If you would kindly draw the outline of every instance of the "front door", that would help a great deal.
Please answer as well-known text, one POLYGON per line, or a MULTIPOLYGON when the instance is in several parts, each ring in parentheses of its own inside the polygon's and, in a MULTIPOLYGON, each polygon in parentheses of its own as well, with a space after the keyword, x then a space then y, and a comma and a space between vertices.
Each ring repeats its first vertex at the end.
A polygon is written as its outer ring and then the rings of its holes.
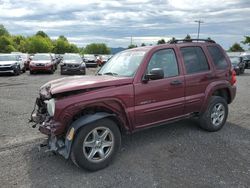
POLYGON ((162 68, 164 72, 164 78, 156 80, 149 80, 147 83, 143 82, 135 84, 135 124, 136 128, 146 127, 156 123, 161 123, 172 118, 183 115, 184 111, 184 76, 180 74, 179 67, 174 49, 162 49, 155 52, 152 56, 148 64, 147 73, 154 68, 162 68))

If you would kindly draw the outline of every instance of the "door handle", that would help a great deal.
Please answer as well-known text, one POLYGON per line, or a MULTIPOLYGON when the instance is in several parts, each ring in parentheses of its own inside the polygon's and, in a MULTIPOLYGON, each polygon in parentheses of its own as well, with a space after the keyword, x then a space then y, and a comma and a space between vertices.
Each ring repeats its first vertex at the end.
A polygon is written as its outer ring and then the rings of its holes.
POLYGON ((182 81, 180 80, 175 80, 169 83, 172 85, 181 85, 182 83, 182 81))

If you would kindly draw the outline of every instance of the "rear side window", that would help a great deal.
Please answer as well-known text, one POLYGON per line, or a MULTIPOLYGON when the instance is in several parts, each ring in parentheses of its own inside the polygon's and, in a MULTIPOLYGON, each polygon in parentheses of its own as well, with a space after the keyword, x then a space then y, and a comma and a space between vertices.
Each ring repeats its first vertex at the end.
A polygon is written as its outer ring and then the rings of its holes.
POLYGON ((221 50, 221 49, 216 46, 210 46, 209 45, 208 50, 213 60, 214 64, 215 65, 217 69, 224 69, 228 67, 228 65, 225 57, 221 50))
POLYGON ((207 71, 209 70, 209 66, 207 60, 203 51, 200 47, 184 47, 180 49, 183 57, 186 70, 187 74, 191 74, 196 73, 207 71))

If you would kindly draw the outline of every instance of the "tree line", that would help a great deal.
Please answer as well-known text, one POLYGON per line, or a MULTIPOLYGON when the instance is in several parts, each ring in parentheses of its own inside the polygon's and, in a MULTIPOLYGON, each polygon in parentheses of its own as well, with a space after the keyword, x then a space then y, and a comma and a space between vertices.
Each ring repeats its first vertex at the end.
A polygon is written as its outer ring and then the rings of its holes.
MULTIPOLYGON (((107 45, 103 43, 91 43, 85 47, 79 48, 74 44, 70 43, 66 37, 62 35, 57 38, 58 39, 53 40, 43 31, 38 31, 35 35, 26 37, 21 35, 11 35, 8 31, 4 26, 0 24, 0 53, 9 53, 15 51, 26 53, 47 53, 49 52, 58 54, 69 53, 93 54, 111 54, 111 49, 107 47, 107 45)), ((250 46, 250 36, 245 36, 243 41, 239 43, 235 43, 230 47, 228 51, 236 52, 240 52, 244 51, 240 43, 250 46)), ((157 44, 164 44, 172 41, 176 39, 173 37, 167 42, 163 39, 158 40, 157 44)), ((133 43, 128 46, 129 50, 131 48, 139 47, 133 43)), ((188 40, 192 37, 188 34, 184 39, 188 40)), ((142 42, 141 46, 146 46, 146 44, 142 42)), ((209 37, 206 39, 211 40, 211 38, 209 37)))
POLYGON ((20 52, 33 54, 31 53, 54 53, 59 54, 70 53, 93 54, 110 54, 111 52, 109 48, 103 43, 93 43, 88 45, 84 48, 79 48, 74 44, 70 43, 66 37, 62 35, 57 38, 58 39, 53 40, 43 31, 38 31, 35 35, 26 37, 21 35, 11 35, 6 28, 2 25, 0 25, 0 53, 8 53, 17 51, 20 52))

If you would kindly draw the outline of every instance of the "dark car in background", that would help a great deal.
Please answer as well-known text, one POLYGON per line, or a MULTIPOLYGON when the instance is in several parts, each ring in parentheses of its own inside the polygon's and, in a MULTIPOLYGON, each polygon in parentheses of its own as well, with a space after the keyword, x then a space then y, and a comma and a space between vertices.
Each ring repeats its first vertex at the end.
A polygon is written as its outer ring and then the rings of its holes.
POLYGON ((60 65, 61 69, 61 75, 68 74, 76 74, 85 75, 86 73, 86 65, 79 54, 68 53, 63 55, 62 61, 60 65))
POLYGON ((33 74, 39 72, 47 72, 53 74, 56 69, 56 68, 52 55, 47 53, 36 53, 38 54, 34 54, 34 56, 31 62, 30 63, 29 67, 30 71, 30 74, 33 74))
POLYGON ((83 60, 86 64, 87 67, 97 67, 97 60, 95 55, 93 54, 84 54, 83 56, 83 60))
POLYGON ((229 56, 230 60, 235 71, 237 75, 243 74, 245 71, 245 62, 244 62, 242 57, 238 56, 229 56))
POLYGON ((241 54, 241 58, 242 57, 245 64, 245 68, 248 69, 250 69, 250 52, 245 52, 241 54))
POLYGON ((0 73, 11 73, 15 75, 18 75, 25 71, 25 67, 20 55, 18 54, 0 54, 0 73))

